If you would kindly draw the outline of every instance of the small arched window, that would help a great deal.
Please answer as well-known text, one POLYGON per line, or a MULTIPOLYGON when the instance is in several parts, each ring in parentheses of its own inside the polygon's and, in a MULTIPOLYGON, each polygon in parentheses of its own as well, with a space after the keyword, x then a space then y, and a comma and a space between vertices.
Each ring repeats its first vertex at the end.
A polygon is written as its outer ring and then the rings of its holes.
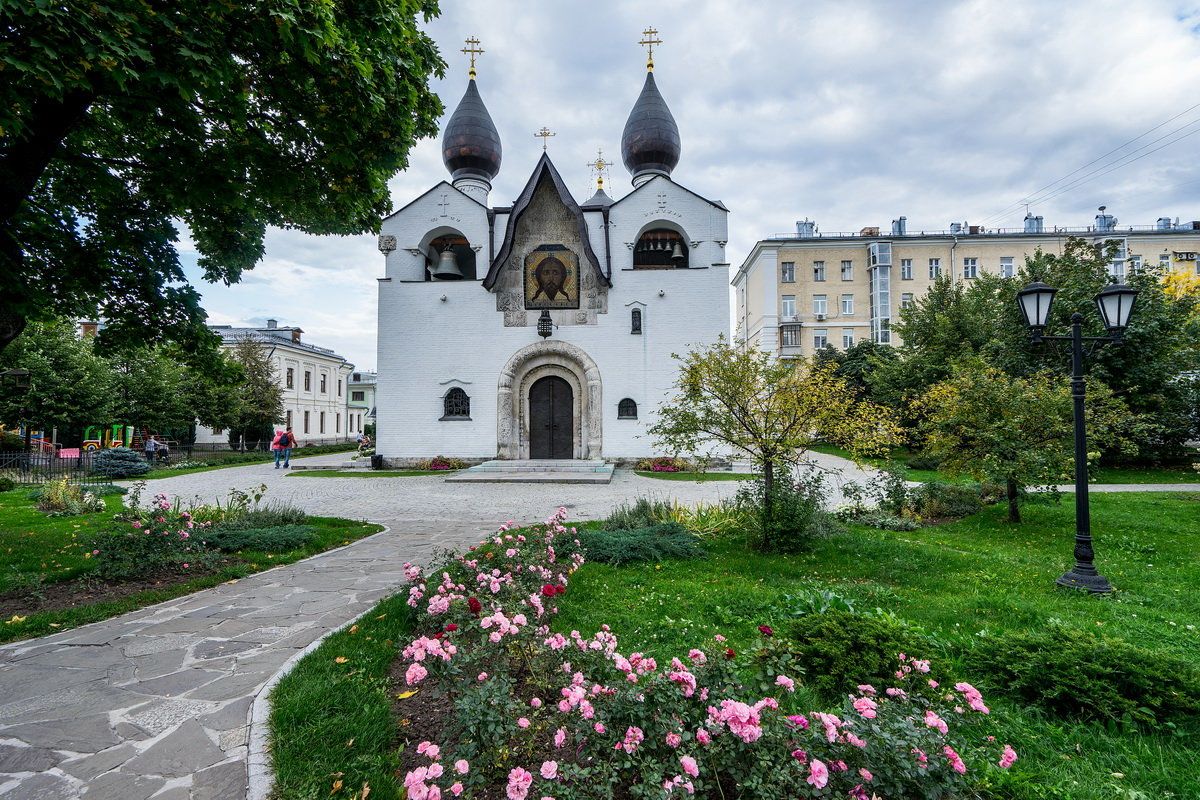
POLYGON ((636 402, 629 398, 625 398, 620 401, 618 405, 618 419, 637 419, 637 406, 636 402))
POLYGON ((642 334, 642 311, 635 307, 631 312, 631 334, 642 334))
POLYGON ((665 228, 656 228, 643 232, 634 247, 633 262, 634 269, 662 269, 685 268, 689 267, 689 245, 678 232, 665 228))
POLYGON ((454 387, 449 390, 444 397, 444 414, 441 420, 470 419, 470 398, 462 388, 454 387))

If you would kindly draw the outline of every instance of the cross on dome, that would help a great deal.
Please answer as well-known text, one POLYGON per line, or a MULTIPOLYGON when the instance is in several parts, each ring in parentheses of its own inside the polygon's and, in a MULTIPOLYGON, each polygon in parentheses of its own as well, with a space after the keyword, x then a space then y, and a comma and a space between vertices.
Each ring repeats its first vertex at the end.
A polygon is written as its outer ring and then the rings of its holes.
POLYGON ((652 72, 654 67, 652 51, 654 46, 663 44, 662 40, 657 38, 658 31, 652 27, 649 27, 643 31, 643 38, 638 42, 647 48, 647 70, 652 72))
POLYGON ((462 52, 469 55, 470 59, 469 78, 474 79, 476 76, 475 61, 476 55, 485 53, 484 49, 479 49, 480 40, 474 36, 470 36, 465 41, 467 47, 462 49, 462 52))

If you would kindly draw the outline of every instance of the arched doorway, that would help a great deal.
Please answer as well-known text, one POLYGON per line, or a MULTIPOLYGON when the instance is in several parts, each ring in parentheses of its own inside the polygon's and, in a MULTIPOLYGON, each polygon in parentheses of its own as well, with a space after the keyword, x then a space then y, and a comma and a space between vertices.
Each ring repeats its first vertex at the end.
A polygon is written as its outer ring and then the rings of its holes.
MULTIPOLYGON (((533 386, 548 377, 556 377, 569 388, 569 394, 562 392, 559 383, 555 395, 555 406, 561 398, 569 403, 570 411, 566 419, 570 436, 570 449, 564 458, 581 459, 602 459, 602 421, 603 403, 601 377, 597 365, 580 347, 558 339, 550 339, 527 345, 516 352, 501 371, 498 383, 497 410, 498 459, 525 459, 545 457, 534 453, 531 440, 535 432, 535 414, 532 409, 533 386)), ((563 421, 560 417, 558 432, 563 433, 563 421)))
POLYGON ((550 375, 539 379, 532 384, 529 394, 529 419, 530 457, 534 459, 571 459, 573 454, 574 408, 574 395, 571 385, 563 378, 554 375, 550 375))

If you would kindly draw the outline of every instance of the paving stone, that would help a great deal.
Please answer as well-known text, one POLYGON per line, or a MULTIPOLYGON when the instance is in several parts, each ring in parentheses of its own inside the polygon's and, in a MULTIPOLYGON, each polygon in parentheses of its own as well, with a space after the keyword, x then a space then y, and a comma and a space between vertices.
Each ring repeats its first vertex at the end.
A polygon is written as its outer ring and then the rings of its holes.
POLYGON ((169 697, 175 697, 179 696, 222 677, 222 673, 217 671, 191 668, 168 674, 160 677, 131 684, 127 688, 138 693, 147 695, 169 697))
POLYGON ((134 677, 138 680, 147 680, 151 678, 159 677, 179 670, 182 666, 186 657, 186 652, 178 648, 129 658, 135 669, 134 677))
POLYGON ((53 750, 39 747, 21 747, 13 745, 0 744, 0 773, 42 772, 54 766, 60 760, 53 750))
POLYGON ((165 701, 156 701, 136 709, 126 721, 152 736, 155 736, 187 720, 195 718, 207 712, 215 710, 218 706, 214 703, 188 699, 174 699, 165 701))
POLYGON ((64 762, 60 766, 63 771, 84 781, 88 781, 125 763, 137 753, 136 749, 130 742, 119 745, 86 757, 64 762))
POLYGON ((152 778, 120 772, 109 772, 88 783, 86 790, 81 796, 85 800, 146 800, 166 783, 160 778, 152 778))
POLYGON ((4 794, 4 800, 76 800, 79 796, 79 788, 69 778, 51 773, 42 773, 22 779, 14 789, 4 794))
POLYGON ((116 744, 119 740, 109 723, 108 714, 56 720, 12 726, 0 730, 0 738, 16 738, 29 744, 59 750, 78 752, 95 752, 116 744))
POLYGON ((249 725, 243 725, 242 727, 224 731, 219 734, 219 746, 221 750, 227 753, 236 748, 247 745, 249 740, 249 725))
POLYGON ((199 721, 208 729, 216 731, 224 731, 247 725, 249 709, 253 701, 253 697, 245 696, 229 702, 218 710, 209 714, 199 717, 199 721))
POLYGON ((192 800, 241 800, 246 796, 247 778, 247 769, 244 761, 236 761, 224 763, 196 773, 193 779, 192 800))
POLYGON ((225 756, 212 742, 200 724, 193 720, 183 724, 177 729, 125 764, 122 771, 147 775, 159 775, 170 778, 191 775, 222 760, 225 756))
POLYGON ((239 642, 227 640, 206 639, 194 647, 192 653, 194 659, 205 660, 233 655, 257 648, 257 644, 249 642, 239 642))

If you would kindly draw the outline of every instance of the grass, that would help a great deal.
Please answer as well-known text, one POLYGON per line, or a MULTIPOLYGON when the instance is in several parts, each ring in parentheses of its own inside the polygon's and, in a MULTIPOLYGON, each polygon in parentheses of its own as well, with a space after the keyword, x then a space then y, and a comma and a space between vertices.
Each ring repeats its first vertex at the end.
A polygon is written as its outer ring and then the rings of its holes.
POLYGON ((458 470, 350 470, 346 471, 336 470, 301 470, 289 472, 291 477, 325 478, 376 478, 399 477, 415 477, 454 473, 458 470))
POLYGON ((271 696, 270 743, 276 781, 275 798, 324 798, 337 793, 333 782, 343 780, 345 795, 365 796, 364 785, 370 785, 372 798, 399 798, 402 789, 396 773, 400 765, 395 743, 398 720, 393 718, 388 683, 389 668, 412 623, 405 595, 397 595, 382 602, 352 626, 330 636, 277 685, 271 696))
MULTIPOLYGON (((94 567, 84 546, 88 536, 112 525, 111 514, 120 507, 121 497, 106 496, 107 513, 65 517, 49 517, 37 510, 25 491, 16 490, 0 494, 0 593, 24 589, 34 596, 44 585, 86 579, 94 567)), ((282 553, 240 552, 232 557, 236 560, 217 571, 178 582, 168 583, 112 600, 79 605, 73 608, 28 614, 21 622, 6 620, 0 627, 0 642, 39 636, 112 617, 142 607, 184 595, 276 566, 290 563, 348 543, 381 530, 378 525, 333 518, 312 517, 305 522, 316 530, 316 537, 306 546, 282 553)))
POLYGON ((716 481, 745 480, 756 478, 756 474, 748 473, 718 472, 671 472, 635 471, 638 476, 665 480, 705 482, 716 481))
MULTIPOLYGON (((587 564, 575 575, 555 629, 591 631, 607 623, 622 640, 622 652, 641 650, 663 661, 686 651, 691 644, 722 632, 739 652, 755 641, 759 624, 777 624, 791 614, 790 595, 827 587, 866 609, 881 607, 930 631, 945 648, 934 658, 952 672, 961 668, 961 653, 999 632, 1039 630, 1052 618, 1196 661, 1200 653, 1200 577, 1193 557, 1200 544, 1200 494, 1151 494, 1093 495, 1092 506, 1098 566, 1121 591, 1107 599, 1056 588, 1053 581, 1071 562, 1073 508, 1071 504, 1029 504, 1024 525, 1009 525, 1000 506, 958 522, 908 533, 891 533, 863 528, 815 542, 811 551, 794 557, 749 554, 738 541, 711 541, 709 559, 621 567, 587 564)), ((1087 800, 1200 796, 1200 775, 1194 768, 1196 737, 1064 722, 996 699, 994 721, 1023 753, 1000 797, 1087 800)))

